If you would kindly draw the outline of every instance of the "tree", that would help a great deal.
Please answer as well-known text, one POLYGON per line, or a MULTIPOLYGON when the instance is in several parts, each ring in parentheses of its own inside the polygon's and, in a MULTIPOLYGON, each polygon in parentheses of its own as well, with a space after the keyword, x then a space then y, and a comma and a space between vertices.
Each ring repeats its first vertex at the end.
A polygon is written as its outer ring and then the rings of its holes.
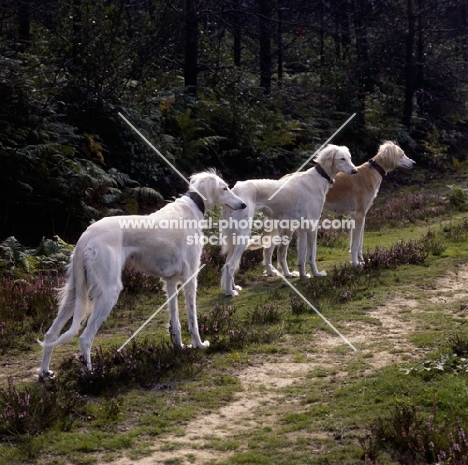
POLYGON ((30 33, 30 0, 19 0, 18 5, 18 36, 19 42, 25 46, 29 46, 31 38, 30 33))
POLYGON ((185 21, 185 51, 184 74, 185 86, 190 89, 189 92, 196 96, 198 79, 198 0, 186 0, 185 21))
POLYGON ((416 82, 416 68, 414 51, 416 31, 416 18, 414 0, 407 0, 406 3, 407 8, 408 28, 406 40, 406 52, 405 75, 405 94, 403 114, 402 123, 409 129, 411 125, 411 120, 413 112, 413 100, 416 82))
POLYGON ((270 94, 271 90, 272 62, 271 43, 272 35, 271 0, 258 0, 259 16, 259 43, 260 77, 260 86, 266 95, 270 94))

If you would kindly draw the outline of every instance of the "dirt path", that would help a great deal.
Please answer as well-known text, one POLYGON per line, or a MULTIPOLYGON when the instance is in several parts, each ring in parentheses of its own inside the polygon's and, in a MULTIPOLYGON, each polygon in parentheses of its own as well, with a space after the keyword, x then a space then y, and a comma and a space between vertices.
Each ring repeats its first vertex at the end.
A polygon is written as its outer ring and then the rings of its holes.
MULTIPOLYGON (((209 443, 217 439, 228 439, 241 432, 245 432, 265 425, 274 423, 270 406, 281 405, 281 410, 296 409, 295 401, 288 400, 280 389, 299 382, 312 370, 317 367, 335 368, 339 376, 346 376, 345 367, 354 355, 351 349, 344 355, 335 351, 336 347, 343 344, 343 340, 334 334, 318 330, 311 339, 314 345, 323 348, 320 352, 312 351, 306 354, 306 362, 294 363, 291 355, 270 357, 271 361, 254 360, 251 365, 241 370, 238 375, 244 390, 238 394, 235 400, 218 411, 196 419, 188 423, 185 429, 185 436, 165 436, 158 439, 150 456, 139 460, 124 458, 113 462, 114 465, 149 465, 169 463, 200 465, 228 459, 232 453, 228 451, 220 451, 210 447, 209 443)), ((359 350, 373 351, 368 361, 373 370, 402 361, 400 353, 411 353, 418 359, 424 351, 415 347, 409 342, 408 337, 414 330, 410 320, 411 312, 422 312, 421 303, 410 296, 403 296, 389 300, 386 304, 367 313, 376 323, 356 322, 350 323, 345 333, 352 343, 359 346, 359 350)), ((468 264, 459 268, 457 272, 450 272, 443 278, 437 280, 433 289, 427 292, 427 297, 431 302, 446 303, 468 297, 466 286, 468 278, 468 264)))

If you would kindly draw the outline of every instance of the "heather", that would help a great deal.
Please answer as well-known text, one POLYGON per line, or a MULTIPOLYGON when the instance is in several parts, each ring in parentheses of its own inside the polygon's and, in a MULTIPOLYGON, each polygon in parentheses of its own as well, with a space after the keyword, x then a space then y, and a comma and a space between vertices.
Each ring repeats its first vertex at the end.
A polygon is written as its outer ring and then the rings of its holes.
POLYGON ((366 218, 366 230, 378 231, 385 227, 395 227, 410 223, 415 223, 419 221, 426 221, 433 218, 436 218, 445 213, 447 209, 447 202, 445 198, 439 195, 423 193, 419 193, 393 199, 389 199, 382 203, 379 203, 371 208, 366 218))
MULTIPOLYGON (((458 218, 448 209, 427 227, 428 218, 397 226, 397 232, 388 237, 381 232, 366 232, 363 264, 359 268, 349 265, 346 234, 320 234, 319 252, 329 276, 290 282, 359 349, 354 355, 333 333, 331 346, 323 344, 331 330, 317 317, 314 310, 278 278, 262 276, 261 251, 253 251, 244 256, 239 277, 244 289, 235 300, 222 297, 218 285, 224 260, 218 247, 206 247, 201 258, 205 266, 199 280, 198 319, 200 335, 211 344, 206 351, 174 347, 166 327, 168 316, 161 313, 142 334, 117 350, 166 299, 159 279, 127 269, 122 272, 124 289, 116 307, 98 334, 92 354, 93 371, 85 370, 76 340, 54 351, 55 379, 39 384, 32 374, 32 360, 38 367, 41 352, 38 344, 55 316, 57 289, 64 285, 66 265, 59 250, 70 248, 54 240, 45 248, 27 248, 10 239, 3 246, 3 273, 0 279, 0 360, 5 364, 6 376, 0 388, 1 439, 10 448, 0 448, 0 456, 12 464, 51 459, 58 452, 76 462, 90 461, 98 454, 129 454, 143 442, 149 444, 180 432, 191 420, 230 404, 243 393, 251 400, 257 395, 252 383, 242 385, 247 373, 261 372, 265 364, 272 373, 272 383, 282 386, 273 391, 267 381, 259 390, 263 397, 259 407, 251 407, 264 426, 257 429, 249 419, 235 419, 241 427, 230 438, 208 441, 204 448, 231 451, 234 463, 275 463, 274 451, 286 447, 290 463, 303 463, 306 458, 318 456, 332 464, 343 463, 344 454, 354 459, 349 463, 417 463, 463 464, 467 453, 465 435, 468 430, 466 397, 468 340, 464 325, 466 308, 461 300, 425 300, 425 294, 436 292, 435 277, 444 274, 446 263, 463 263, 468 227, 465 218, 458 218), (391 299, 385 315, 403 325, 414 319, 414 330, 410 328, 411 351, 400 339, 385 340, 395 332, 377 321, 375 310, 391 299), (388 354, 380 368, 374 369, 370 363, 382 349, 388 354), (289 383, 289 367, 297 371, 307 364, 307 371, 289 383), (406 301, 408 289, 413 282, 416 295, 406 301), (328 439, 317 444, 315 430, 328 439), (333 369, 328 366, 330 354, 337 362, 333 369), (255 444, 247 454, 242 444, 255 444), (413 312, 415 301, 424 306, 413 312), (403 362, 391 362, 402 353, 403 362), (19 361, 12 371, 9 360, 19 361), (378 331, 382 340, 374 342, 378 331)), ((191 341, 181 298, 183 341, 191 341)), ((166 449, 184 450, 182 446, 165 444, 166 449)))
MULTIPOLYGON (((362 443, 366 463, 370 464, 377 463, 382 452, 387 451, 399 463, 405 465, 438 463, 464 465, 468 459, 468 418, 464 406, 454 405, 448 410, 442 412, 440 407, 451 400, 443 396, 450 396, 450 391, 445 392, 443 388, 438 392, 434 390, 432 399, 423 396, 419 391, 416 396, 422 397, 412 402, 404 401, 396 402, 387 416, 380 416, 370 425, 368 437, 362 443), (419 401, 424 405, 417 405, 419 401)), ((430 382, 436 380, 442 386, 441 378, 447 378, 448 383, 453 383, 454 392, 468 382, 466 355, 467 357, 468 338, 459 334, 455 334, 447 339, 441 353, 404 371, 405 375, 423 380, 430 386, 430 382), (462 381, 456 380, 450 381, 454 377, 461 377, 462 381)))

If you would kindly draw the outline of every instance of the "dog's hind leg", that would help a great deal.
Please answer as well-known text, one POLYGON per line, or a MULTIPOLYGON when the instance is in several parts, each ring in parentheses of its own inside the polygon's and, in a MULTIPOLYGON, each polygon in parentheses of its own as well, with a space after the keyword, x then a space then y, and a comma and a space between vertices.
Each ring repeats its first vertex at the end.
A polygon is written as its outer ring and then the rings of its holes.
POLYGON ((71 280, 66 285, 62 292, 62 297, 57 316, 49 329, 45 335, 43 346, 42 362, 38 372, 40 379, 45 380, 52 378, 55 375, 49 369, 53 346, 47 345, 49 343, 56 341, 61 331, 65 325, 73 315, 75 304, 75 292, 74 285, 71 280))
MULTIPOLYGON (((233 251, 231 255, 227 260, 223 268, 223 274, 222 281, 226 296, 234 296, 238 295, 238 291, 242 289, 240 286, 235 285, 234 276, 235 272, 239 266, 240 260, 245 249, 248 241, 243 242, 241 239, 241 242, 235 245, 233 251)), ((249 230, 249 234, 244 237, 248 238, 250 234, 249 230)))
POLYGON ((85 329, 79 338, 80 348, 87 368, 90 372, 92 370, 91 357, 91 347, 96 334, 102 324, 107 318, 117 302, 120 293, 123 287, 119 279, 119 281, 104 288, 105 289, 96 295, 91 297, 91 304, 93 307, 85 329))
POLYGON ((293 231, 289 230, 283 230, 280 232, 282 239, 286 237, 288 238, 286 244, 282 241, 278 246, 277 254, 278 262, 282 269, 284 277, 291 278, 299 276, 299 272, 290 272, 287 262, 287 254, 290 243, 293 235, 293 231))
POLYGON ((277 276, 277 272, 274 270, 272 265, 273 259, 273 255, 275 248, 275 247, 272 243, 269 247, 264 247, 263 252, 263 259, 265 267, 265 272, 263 273, 267 276, 277 276))

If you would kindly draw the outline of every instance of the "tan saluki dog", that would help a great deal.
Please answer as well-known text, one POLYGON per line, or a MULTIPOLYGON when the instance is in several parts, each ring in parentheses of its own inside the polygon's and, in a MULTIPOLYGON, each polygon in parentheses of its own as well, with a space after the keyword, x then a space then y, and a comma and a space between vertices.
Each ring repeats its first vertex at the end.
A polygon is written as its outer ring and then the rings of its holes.
MULTIPOLYGON (((354 220, 354 229, 350 229, 350 243, 351 263, 357 267, 363 260, 362 250, 366 216, 379 190, 382 181, 387 173, 399 167, 412 169, 415 165, 415 161, 407 157, 402 149, 396 143, 387 141, 380 146, 374 158, 357 167, 357 174, 350 176, 343 173, 337 173, 333 187, 327 193, 324 205, 323 211, 334 215, 345 215, 354 220)), ((290 272, 287 263, 287 253, 289 241, 283 240, 278 246, 278 263, 286 277, 298 276, 297 272, 290 272)), ((274 246, 264 247, 264 262, 267 275, 272 276, 277 275, 271 266, 274 246)), ((279 230, 262 233, 271 236, 278 235, 291 238, 294 231, 288 230, 279 230)), ((272 244, 272 240, 267 241, 252 238, 252 244, 272 244)), ((252 250, 257 247, 251 246, 252 250)))

